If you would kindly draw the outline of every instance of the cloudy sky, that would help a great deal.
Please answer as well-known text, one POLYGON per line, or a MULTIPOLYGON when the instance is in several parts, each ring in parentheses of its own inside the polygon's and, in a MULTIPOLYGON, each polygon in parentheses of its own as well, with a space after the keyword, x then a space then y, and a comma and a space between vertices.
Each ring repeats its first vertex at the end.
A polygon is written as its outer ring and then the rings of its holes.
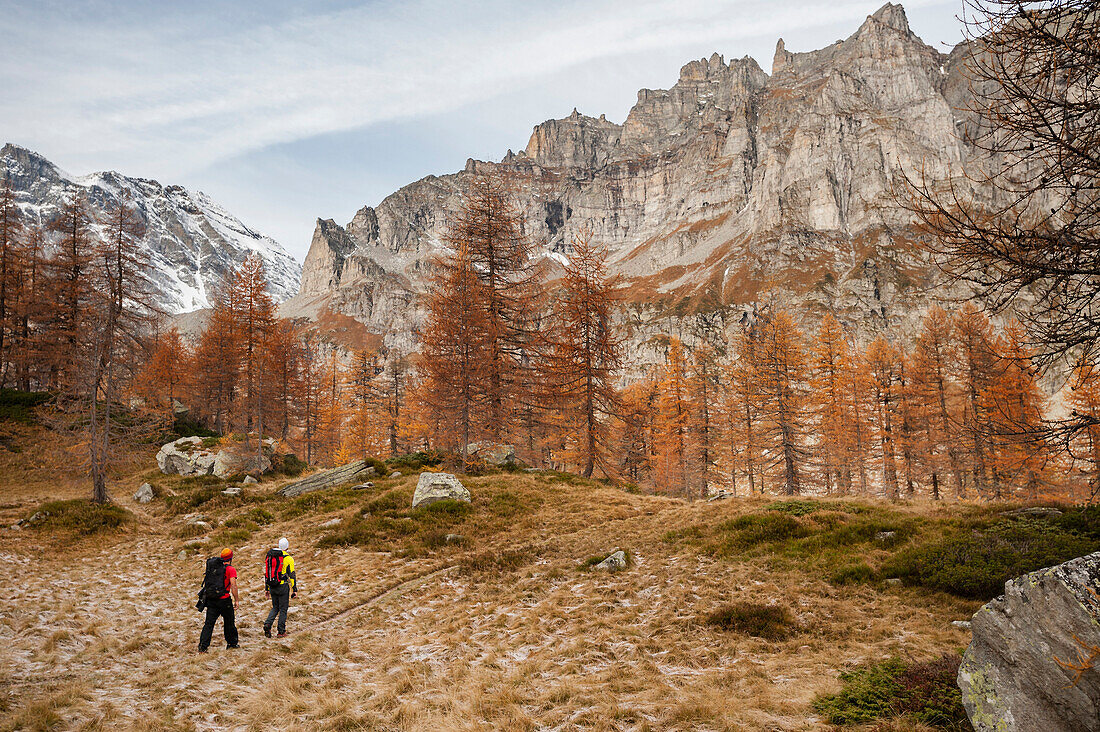
MULTIPOLYGON (((204 190, 251 226, 280 240, 301 261, 318 217, 346 222, 361 205, 374 205, 398 187, 429 174, 457 171, 468 157, 498 160, 510 149, 524 148, 534 124, 578 110, 622 122, 641 88, 668 88, 684 62, 718 52, 729 58, 751 55, 769 72, 776 39, 782 36, 789 51, 812 50, 849 35, 883 0, 548 0, 404 1, 301 0, 150 2, 142 0, 0 0, 0 140, 32 148, 75 175, 106 169, 204 190)), ((944 50, 960 40, 960 0, 915 0, 905 3, 911 26, 926 42, 944 50)))

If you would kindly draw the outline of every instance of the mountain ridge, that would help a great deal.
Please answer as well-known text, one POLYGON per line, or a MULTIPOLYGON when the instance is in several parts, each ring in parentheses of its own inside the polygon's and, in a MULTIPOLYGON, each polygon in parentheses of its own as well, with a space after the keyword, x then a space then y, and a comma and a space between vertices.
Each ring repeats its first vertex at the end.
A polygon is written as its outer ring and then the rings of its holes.
POLYGON ((192 191, 180 185, 164 185, 153 179, 126 176, 116 171, 103 171, 77 176, 68 173, 41 154, 10 142, 0 149, 0 175, 12 183, 20 210, 35 223, 45 225, 56 215, 60 203, 78 192, 85 196, 94 214, 101 214, 116 206, 126 195, 146 229, 145 245, 149 252, 158 301, 170 315, 209 307, 216 292, 231 272, 252 251, 264 258, 272 295, 281 302, 298 292, 301 267, 278 242, 250 228, 202 191, 192 191))
POLYGON ((722 330, 769 303, 789 304, 812 320, 828 309, 861 333, 909 327, 938 277, 916 246, 912 215, 897 204, 895 185, 900 176, 956 177, 973 153, 954 132, 967 116, 955 108, 965 85, 959 67, 965 46, 944 55, 913 34, 901 5, 886 4, 846 39, 815 51, 792 53, 779 40, 770 77, 749 57, 727 61, 719 54, 685 63, 676 84, 666 90, 643 89, 622 125, 577 113, 535 125, 526 150, 506 155, 499 163, 470 160, 461 172, 424 178, 399 189, 375 207, 362 207, 345 227, 320 218, 303 267, 302 291, 283 306, 286 315, 315 318, 326 309, 352 316, 399 348, 414 350, 426 273, 469 178, 477 172, 499 171, 514 179, 519 206, 541 255, 557 259, 568 255, 569 239, 584 227, 608 250, 611 271, 626 278, 639 340, 659 332, 695 332, 701 316, 722 330))

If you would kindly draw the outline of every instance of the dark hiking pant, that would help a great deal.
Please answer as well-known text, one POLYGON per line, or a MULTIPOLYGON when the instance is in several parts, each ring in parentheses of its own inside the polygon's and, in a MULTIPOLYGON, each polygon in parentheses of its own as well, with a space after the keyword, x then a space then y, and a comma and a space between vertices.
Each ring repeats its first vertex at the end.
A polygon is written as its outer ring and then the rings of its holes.
POLYGON ((271 591, 270 595, 272 608, 264 624, 265 629, 270 629, 278 617, 278 623, 277 629, 279 634, 286 633, 286 624, 290 598, 290 589, 289 585, 283 585, 278 590, 271 591))
POLYGON ((235 617, 233 603, 231 598, 216 600, 207 606, 205 622, 199 639, 199 651, 205 651, 209 647, 215 625, 219 617, 223 618, 223 630, 227 647, 236 647, 238 643, 238 631, 235 624, 235 617))

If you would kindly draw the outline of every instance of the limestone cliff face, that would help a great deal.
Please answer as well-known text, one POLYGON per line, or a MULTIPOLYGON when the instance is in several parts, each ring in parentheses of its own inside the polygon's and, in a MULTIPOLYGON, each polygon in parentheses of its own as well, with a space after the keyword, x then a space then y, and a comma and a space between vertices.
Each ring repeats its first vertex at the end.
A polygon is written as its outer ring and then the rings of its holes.
POLYGON ((760 303, 779 300, 800 310, 809 323, 828 308, 867 334, 895 325, 908 329, 924 304, 932 271, 912 247, 912 218, 895 200, 900 175, 944 177, 955 174, 970 153, 957 138, 956 127, 966 122, 956 109, 966 92, 958 71, 964 49, 945 56, 912 34, 901 6, 890 4, 873 15, 850 38, 813 53, 790 53, 779 41, 770 78, 751 57, 727 62, 718 54, 685 65, 671 90, 642 90, 623 125, 574 113, 536 126, 525 152, 509 153, 500 163, 469 161, 463 172, 420 180, 387 197, 376 209, 363 208, 345 228, 320 220, 303 272, 301 293, 283 308, 286 314, 315 316, 326 308, 351 315, 391 342, 414 348, 424 276, 468 180, 477 170, 503 170, 513 177, 530 236, 550 258, 568 257, 570 238, 584 226, 609 250, 613 269, 629 279, 634 306, 629 315, 641 335, 664 330, 690 337, 703 322, 721 329, 760 303))

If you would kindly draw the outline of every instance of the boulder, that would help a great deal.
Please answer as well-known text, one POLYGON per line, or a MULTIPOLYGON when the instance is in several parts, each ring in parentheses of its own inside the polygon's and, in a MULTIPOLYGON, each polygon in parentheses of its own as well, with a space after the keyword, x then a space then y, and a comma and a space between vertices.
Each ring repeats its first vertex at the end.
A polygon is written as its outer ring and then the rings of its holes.
POLYGON ((617 549, 594 567, 597 569, 612 572, 620 571, 627 568, 628 562, 625 552, 617 549))
POLYGON ((236 485, 232 485, 223 490, 222 493, 223 495, 236 497, 240 495, 242 491, 241 487, 236 485))
POLYGON ((281 495, 292 497, 314 491, 346 484, 350 482, 374 475, 374 469, 362 460, 358 460, 339 467, 317 473, 285 486, 278 491, 281 495))
POLYGON ((447 499, 468 502, 472 501, 470 493, 454 475, 443 473, 433 473, 425 472, 420 474, 411 505, 415 508, 424 505, 429 505, 438 501, 447 499))
POLYGON ((971 628, 971 621, 961 620, 952 621, 952 626, 961 630, 969 631, 971 628))
POLYGON ((259 483, 258 479, 251 475, 247 475, 242 481, 242 485, 254 485, 259 483))
POLYGON ((729 498, 732 494, 728 492, 724 491, 718 491, 712 495, 707 498, 707 502, 711 502, 719 500, 723 500, 729 498))
POLYGON ((389 478, 395 478, 402 477, 403 474, 399 471, 394 471, 390 474, 389 478))
POLYGON ((181 550, 177 555, 177 560, 185 560, 187 557, 187 551, 185 550, 181 550))
POLYGON ((152 486, 148 483, 143 483, 134 495, 133 500, 142 504, 146 504, 152 501, 155 496, 152 486))
POLYGON ((320 525, 321 528, 331 528, 340 525, 342 522, 342 518, 337 517, 329 520, 325 522, 320 525))
POLYGON ((488 442, 475 442, 467 445, 462 454, 469 458, 480 460, 489 465, 501 465, 515 463, 516 458, 515 449, 512 445, 488 442))
POLYGON ((1076 730, 1100 730, 1100 668, 1091 668, 1100 658, 1100 551, 1011 580, 1005 584, 1005 594, 982 607, 971 619, 972 640, 960 665, 958 680, 966 710, 976 732, 1056 732, 1076 730))
POLYGON ((185 437, 162 446, 156 456, 157 464, 163 474, 177 474, 185 477, 207 475, 213 472, 217 452, 211 448, 203 447, 203 438, 197 437, 185 437))
POLYGON ((369 481, 362 483, 352 486, 352 490, 366 490, 374 487, 374 483, 369 481))
POLYGON ((266 449, 258 456, 254 448, 253 450, 243 446, 239 449, 230 449, 219 451, 215 457, 212 472, 215 476, 225 479, 235 475, 246 473, 255 473, 262 474, 268 472, 271 468, 271 462, 266 449))

